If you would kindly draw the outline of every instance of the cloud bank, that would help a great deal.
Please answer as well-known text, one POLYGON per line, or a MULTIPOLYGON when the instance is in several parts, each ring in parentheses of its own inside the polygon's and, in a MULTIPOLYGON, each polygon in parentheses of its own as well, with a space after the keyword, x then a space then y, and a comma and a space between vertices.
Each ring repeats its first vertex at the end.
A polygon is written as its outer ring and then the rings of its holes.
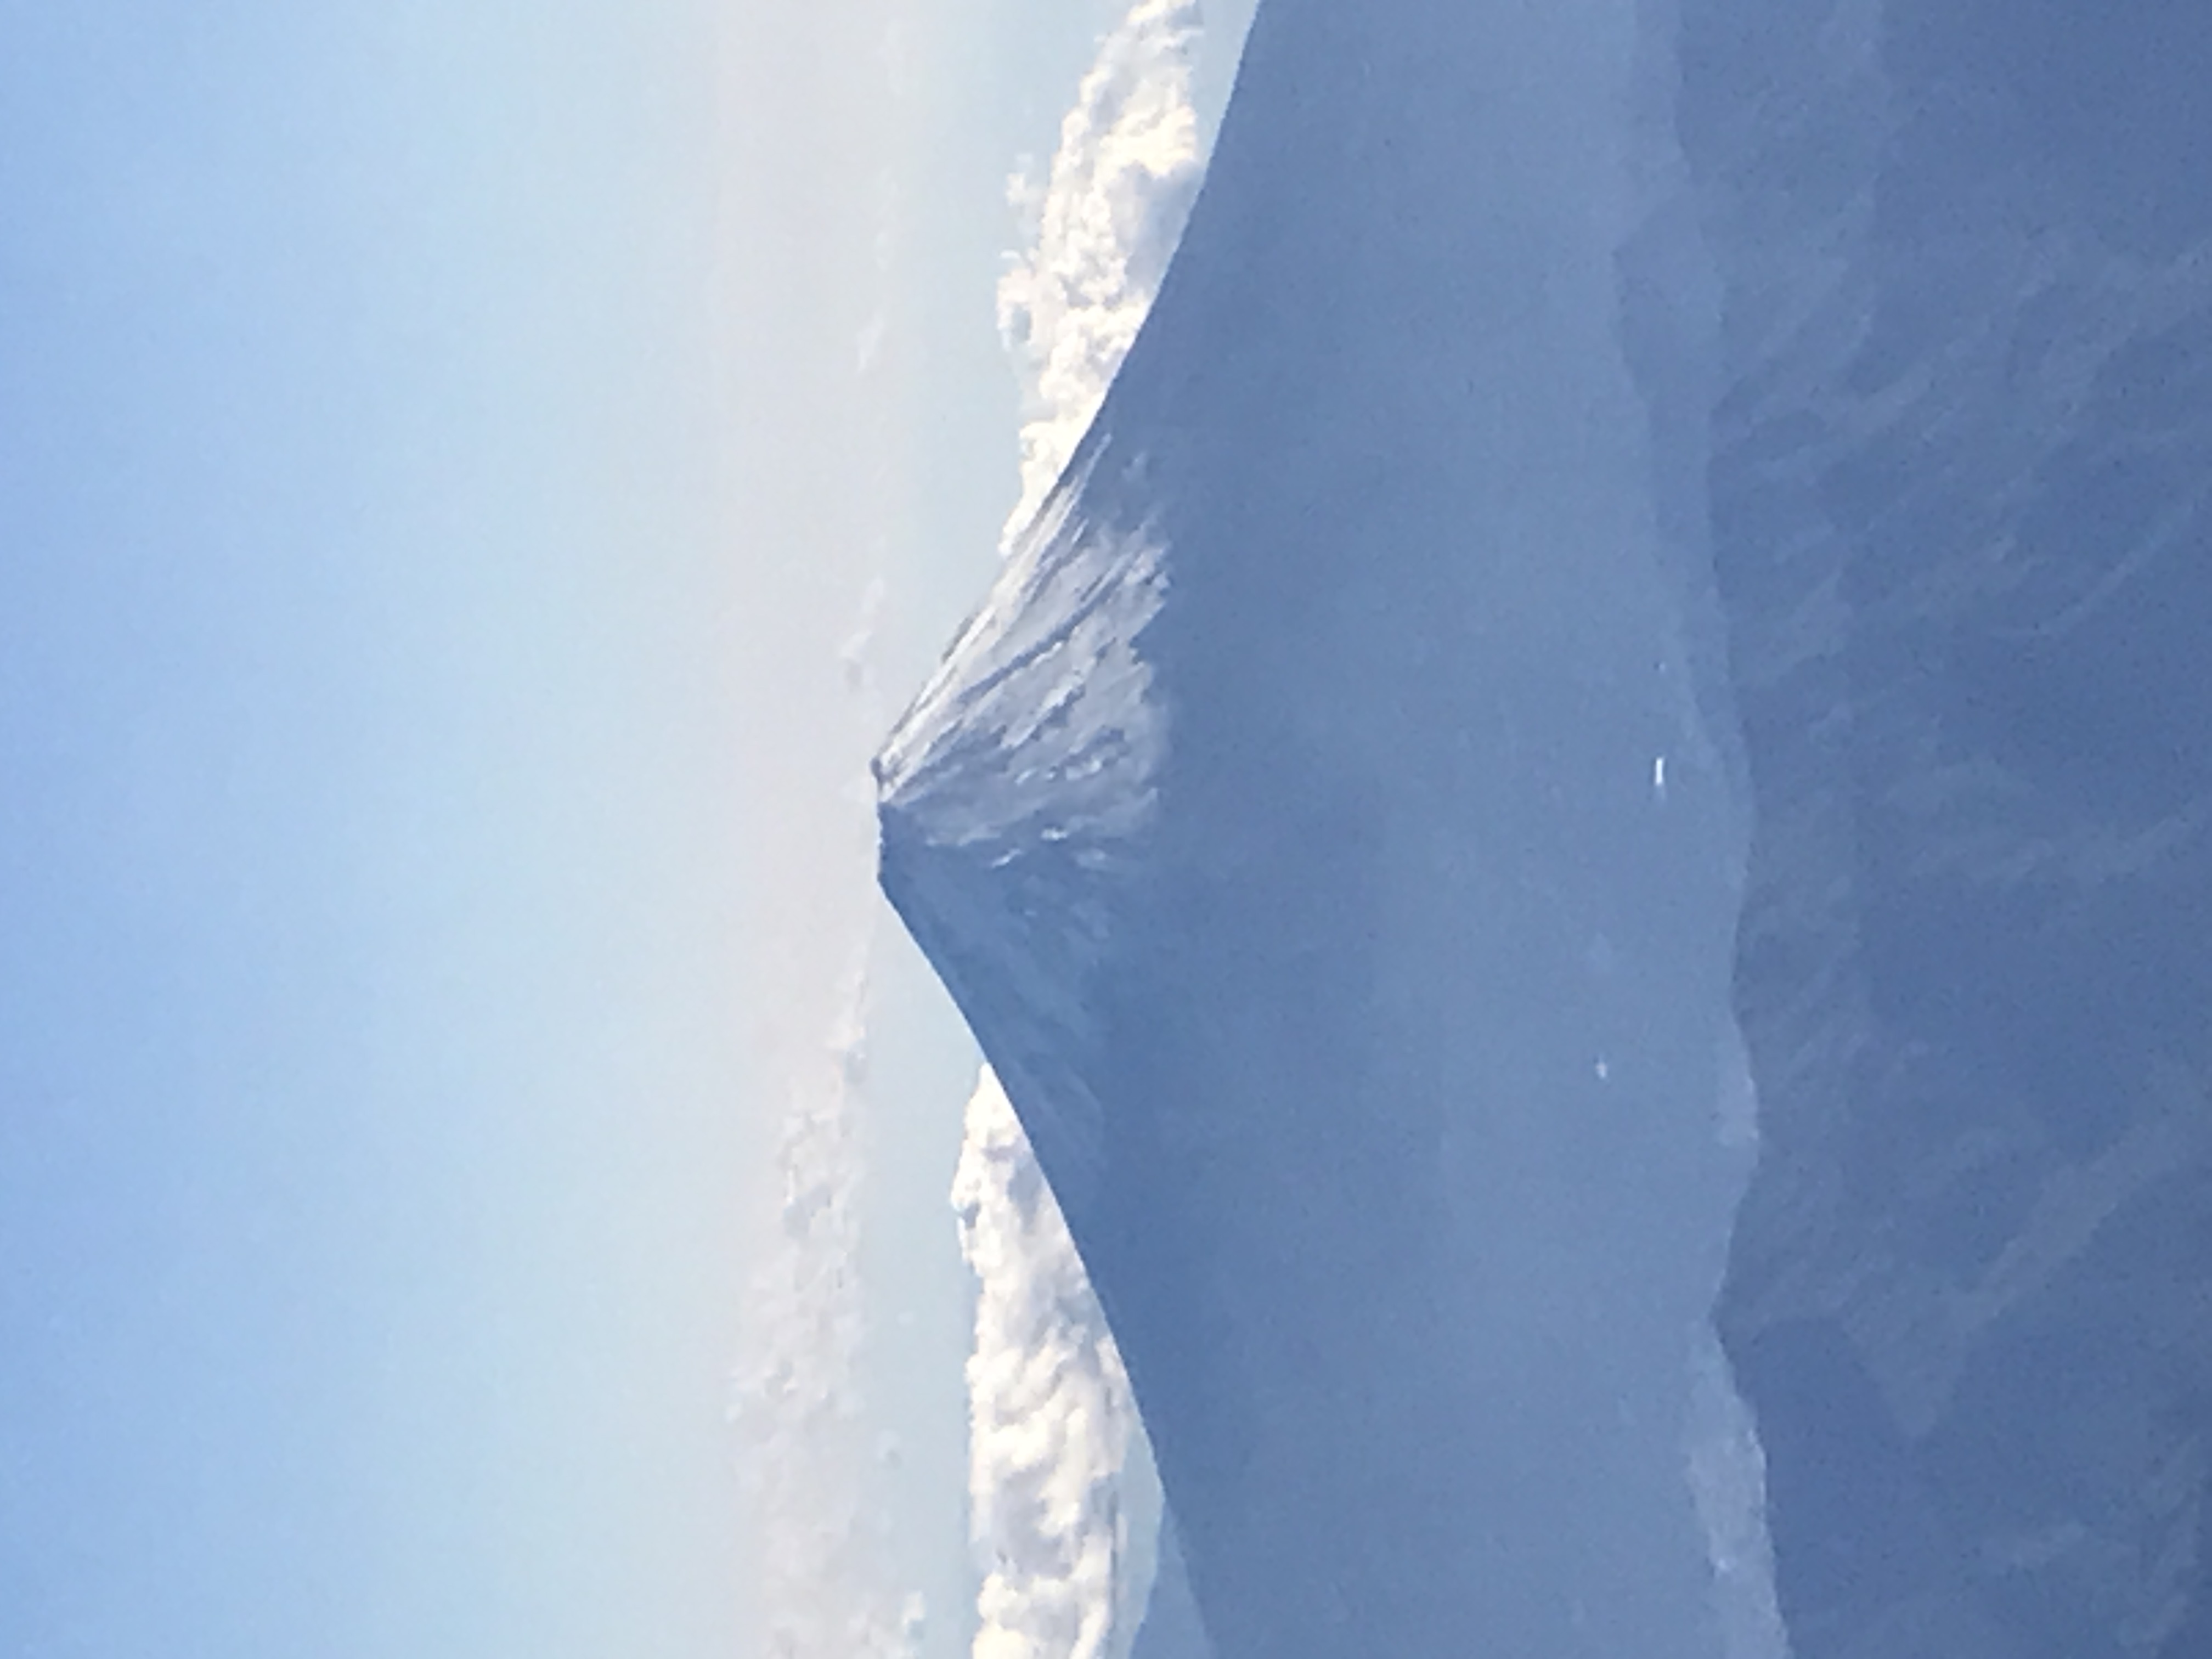
MULTIPOLYGON (((996 1078, 986 1067, 966 1112, 964 1143, 952 1194, 964 1253, 979 1285, 974 1351, 969 1362, 971 1528, 983 1577, 974 1659, 1128 1659, 1152 1589, 1162 1508, 1158 1481, 1121 1360, 1036 1158, 996 1078)), ((1036 514, 1096 413, 1154 297, 1194 198, 1205 161, 1191 88, 1200 14, 1194 0, 1139 0, 1107 37, 1068 113, 1046 179, 1017 175, 1009 197, 1029 221, 1030 249, 1003 276, 998 293, 1000 330, 1024 383, 1019 500, 1005 528, 1008 545, 1036 514)))
POLYGON ((1097 410, 1157 292, 1203 173, 1204 156, 1191 87, 1200 17, 1196 0, 1140 0, 1105 40, 1062 125, 1059 146, 1044 181, 1018 173, 1009 198, 1028 222, 1030 248, 1002 276, 997 295, 1000 331, 1022 377, 1025 406, 1021 438, 1021 498, 1007 525, 1008 540, 1033 517, 1097 410))
POLYGON ((966 1137, 952 1194, 966 1257, 980 1282, 975 1350, 969 1360, 972 1527, 986 1557, 975 1659, 1125 1659, 1151 1591, 1161 1500, 1124 1368, 1058 1208, 999 1081, 987 1068, 967 1109, 966 1137))

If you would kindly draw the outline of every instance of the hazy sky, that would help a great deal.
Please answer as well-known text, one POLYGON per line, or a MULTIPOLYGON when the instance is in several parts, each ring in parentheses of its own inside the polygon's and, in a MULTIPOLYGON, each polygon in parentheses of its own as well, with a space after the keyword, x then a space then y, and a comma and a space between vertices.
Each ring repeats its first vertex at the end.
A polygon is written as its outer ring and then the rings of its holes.
POLYGON ((710 283, 717 199, 714 18, 704 6, 242 3, 6 8, 0 75, 0 1650, 43 1655, 667 1654, 726 1650, 735 1617, 735 1519, 718 1452, 742 1164, 738 846, 748 806, 727 760, 745 709, 745 585, 719 450, 710 283))

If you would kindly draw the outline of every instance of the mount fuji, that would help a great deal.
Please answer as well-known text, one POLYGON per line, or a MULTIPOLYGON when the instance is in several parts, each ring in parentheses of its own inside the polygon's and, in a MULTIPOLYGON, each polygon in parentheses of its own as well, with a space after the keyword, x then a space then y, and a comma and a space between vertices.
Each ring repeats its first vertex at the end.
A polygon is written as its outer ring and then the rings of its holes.
POLYGON ((2130 0, 2090 10, 2045 0, 1589 0, 1536 9, 1492 0, 1264 0, 1210 167, 1161 290, 1093 425, 994 590, 880 755, 882 884, 961 1006, 1029 1134, 1114 1333, 1157 1455, 1188 1596, 1218 1659, 1503 1654, 1519 1659, 1743 1659, 1788 1647, 1802 1659, 2201 1659, 2212 1650, 2202 1528, 2212 1462, 2212 1120, 2203 1093, 2212 1053, 2212 14, 2130 0), (1715 1331, 1756 1431, 1750 1489, 1717 1495, 1692 1479, 1701 1347, 1715 1331), (1760 1583, 1729 1547, 1729 1502, 1750 1518, 1760 1583))

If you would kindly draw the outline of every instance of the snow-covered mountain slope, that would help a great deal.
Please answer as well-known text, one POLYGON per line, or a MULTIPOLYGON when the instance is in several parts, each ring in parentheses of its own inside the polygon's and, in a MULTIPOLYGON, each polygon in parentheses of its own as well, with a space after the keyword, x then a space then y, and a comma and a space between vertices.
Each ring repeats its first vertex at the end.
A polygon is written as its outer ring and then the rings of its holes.
POLYGON ((1457 5, 1286 3, 1261 13, 1212 167, 1164 290, 1098 420, 1001 584, 882 757, 884 885, 955 993, 1030 1132, 1115 1330, 1154 1440, 1198 1605, 1224 1658, 1462 1651, 1473 1631, 1520 1655, 1718 1653, 1705 1549, 1680 1449, 1694 1333, 1717 1289, 1734 1185, 1717 1128, 1739 862, 1735 810, 1698 698, 1688 497, 1627 359, 1617 257, 1649 188, 1638 16, 1627 3, 1471 22, 1457 5))

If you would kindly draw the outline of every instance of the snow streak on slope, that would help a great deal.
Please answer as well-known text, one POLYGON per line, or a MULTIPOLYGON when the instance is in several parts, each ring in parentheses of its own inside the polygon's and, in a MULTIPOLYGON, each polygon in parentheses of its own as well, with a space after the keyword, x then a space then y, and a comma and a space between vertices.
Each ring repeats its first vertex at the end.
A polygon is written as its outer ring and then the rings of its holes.
MULTIPOLYGON (((1686 1438, 1689 1483, 1705 1538, 1726 1659, 1790 1659, 1790 1647, 1778 1600, 1767 1513, 1765 1461, 1755 1420, 1740 1393, 1715 1329, 1708 1321, 1698 1333, 1692 1361, 1692 1382, 1686 1438)), ((1757 1091, 1740 1033, 1730 1031, 1715 1127, 1718 1141, 1749 1168, 1759 1142, 1757 1091)))
POLYGON ((1755 1423, 1735 1385, 1717 1338, 1703 1333, 1694 1359, 1688 1454, 1691 1486, 1707 1540, 1726 1659, 1789 1659, 1789 1642, 1777 1600, 1771 1547, 1765 1515, 1765 1466, 1755 1423))
MULTIPOLYGON (((971 1522, 983 1572, 975 1659, 1123 1659, 1134 1639, 1151 1591, 1161 1506, 1158 1480, 1121 1359, 1035 1155, 998 1081, 987 1067, 970 1101, 953 1195, 966 1257, 979 1282, 975 1350, 969 1361, 971 1522)), ((1034 517, 1091 422, 1146 313, 1177 240, 1204 165, 1190 88, 1199 12, 1194 0, 1140 0, 1106 40, 1066 120, 1046 183, 1018 177, 1011 195, 1032 217, 1032 246, 1000 283, 1000 323, 1025 386, 1020 499, 1006 527, 1007 547, 1034 517)))

